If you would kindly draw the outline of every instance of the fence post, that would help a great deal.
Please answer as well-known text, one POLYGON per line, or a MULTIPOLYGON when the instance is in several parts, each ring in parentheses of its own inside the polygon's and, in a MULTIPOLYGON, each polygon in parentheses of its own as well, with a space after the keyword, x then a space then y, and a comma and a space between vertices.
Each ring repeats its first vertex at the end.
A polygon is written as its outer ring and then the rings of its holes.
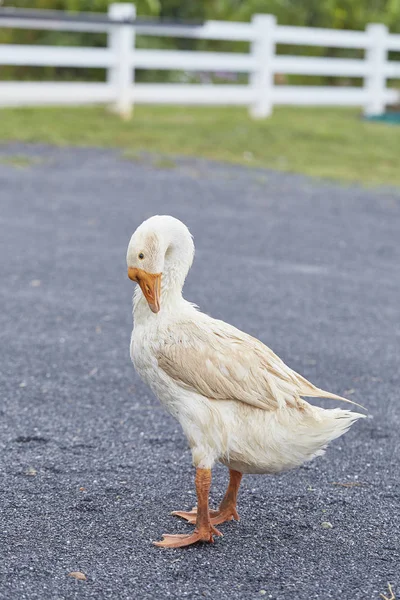
POLYGON ((364 109, 364 115, 379 115, 384 113, 385 109, 385 99, 386 83, 385 68, 387 57, 387 40, 388 28, 383 24, 368 24, 366 30, 368 37, 366 55, 366 59, 368 67, 368 73, 364 81, 364 86, 367 93, 367 97, 364 109))
POLYGON ((250 78, 250 84, 252 88, 254 96, 253 101, 250 107, 250 115, 254 118, 264 118, 271 115, 273 106, 273 90, 274 82, 273 61, 275 53, 275 49, 274 30, 276 26, 276 16, 267 14, 257 14, 252 17, 252 22, 254 34, 254 39, 251 46, 251 53, 255 62, 255 66, 250 78))
MULTIPOLYGON (((134 51, 135 37, 135 31, 133 26, 129 24, 117 24, 112 25, 108 38, 108 46, 111 51, 113 58, 112 66, 107 70, 107 82, 112 86, 115 93, 115 101, 110 109, 117 113, 124 119, 130 119, 132 112, 131 87, 134 82, 134 67, 132 63, 132 56, 134 51)), ((116 21, 133 20, 136 15, 136 8, 134 4, 122 3, 114 3, 109 6, 108 13, 109 18, 116 21)))

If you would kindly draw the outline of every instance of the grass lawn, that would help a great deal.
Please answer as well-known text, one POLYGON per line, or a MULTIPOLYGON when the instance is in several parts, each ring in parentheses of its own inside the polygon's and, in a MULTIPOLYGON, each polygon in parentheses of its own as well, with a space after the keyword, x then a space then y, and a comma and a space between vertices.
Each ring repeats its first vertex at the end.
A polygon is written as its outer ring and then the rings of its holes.
POLYGON ((362 121, 359 111, 354 109, 287 107, 275 108, 272 118, 261 121, 250 120, 244 108, 137 106, 132 121, 126 123, 102 107, 76 107, 0 109, 0 142, 14 141, 51 143, 57 145, 72 145, 122 148, 133 160, 143 151, 158 154, 171 169, 174 163, 168 157, 175 155, 189 155, 253 166, 288 171, 337 180, 359 182, 366 184, 400 185, 400 126, 362 121))

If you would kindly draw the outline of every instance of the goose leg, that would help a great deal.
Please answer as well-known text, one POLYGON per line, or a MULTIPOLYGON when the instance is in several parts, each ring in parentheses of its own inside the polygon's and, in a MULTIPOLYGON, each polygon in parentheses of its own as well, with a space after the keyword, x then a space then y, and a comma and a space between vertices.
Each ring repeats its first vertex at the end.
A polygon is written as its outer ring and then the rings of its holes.
MULTIPOLYGON (((212 525, 217 525, 233 519, 239 521, 239 516, 236 509, 238 492, 242 476, 240 472, 230 469, 230 478, 227 490, 218 510, 209 510, 210 519, 212 525)), ((186 519, 189 523, 196 523, 197 513, 197 507, 195 507, 190 511, 175 511, 171 514, 186 519)))
POLYGON ((208 542, 212 543, 214 540, 213 535, 220 536, 222 535, 213 525, 210 520, 208 501, 209 501, 209 494, 211 483, 211 469, 203 469, 197 468, 195 481, 198 505, 195 522, 196 526, 193 533, 188 535, 184 534, 173 535, 163 534, 163 540, 158 542, 154 542, 155 545, 160 547, 175 548, 187 546, 195 543, 199 541, 208 542))

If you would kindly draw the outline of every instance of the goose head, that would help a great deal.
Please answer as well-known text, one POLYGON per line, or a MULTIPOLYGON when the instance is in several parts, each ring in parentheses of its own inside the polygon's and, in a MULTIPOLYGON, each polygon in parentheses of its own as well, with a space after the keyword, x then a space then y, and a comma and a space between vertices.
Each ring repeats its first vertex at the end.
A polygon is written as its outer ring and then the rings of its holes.
POLYGON ((171 216, 160 216, 156 215, 146 220, 138 227, 132 236, 128 246, 127 255, 128 278, 139 284, 141 292, 146 300, 151 311, 156 314, 160 311, 163 300, 166 296, 181 295, 182 288, 188 272, 192 264, 194 255, 194 246, 191 234, 186 226, 179 220, 171 216))

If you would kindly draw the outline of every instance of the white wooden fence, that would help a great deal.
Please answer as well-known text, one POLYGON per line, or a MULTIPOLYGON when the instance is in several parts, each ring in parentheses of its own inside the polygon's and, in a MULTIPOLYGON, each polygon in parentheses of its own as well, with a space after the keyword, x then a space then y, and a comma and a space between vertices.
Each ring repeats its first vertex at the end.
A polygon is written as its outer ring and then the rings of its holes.
POLYGON ((365 31, 351 31, 285 26, 278 25, 273 15, 255 15, 250 23, 209 21, 199 26, 143 23, 135 20, 135 6, 131 4, 112 4, 107 19, 98 17, 84 20, 65 19, 39 10, 31 18, 15 11, 0 10, 0 27, 70 31, 107 32, 108 47, 102 48, 24 45, 0 45, 0 74, 2 65, 85 67, 107 68, 107 83, 47 82, 18 82, 0 81, 0 106, 111 103, 123 117, 129 117, 134 103, 247 105, 253 117, 262 118, 271 114, 274 104, 362 106, 366 115, 381 115, 387 104, 400 102, 400 90, 387 87, 387 79, 400 79, 400 62, 388 60, 388 51, 400 51, 400 35, 390 34, 384 24, 369 24, 365 31), (152 69, 249 73, 249 85, 227 84, 214 84, 134 83, 135 69, 152 69), (250 42, 250 53, 185 51, 135 48, 135 34, 142 35, 244 41, 250 42), (277 55, 276 44, 364 49, 364 59, 357 59, 277 55), (354 77, 363 78, 363 87, 283 85, 274 84, 274 76, 278 74, 291 74, 354 77))

